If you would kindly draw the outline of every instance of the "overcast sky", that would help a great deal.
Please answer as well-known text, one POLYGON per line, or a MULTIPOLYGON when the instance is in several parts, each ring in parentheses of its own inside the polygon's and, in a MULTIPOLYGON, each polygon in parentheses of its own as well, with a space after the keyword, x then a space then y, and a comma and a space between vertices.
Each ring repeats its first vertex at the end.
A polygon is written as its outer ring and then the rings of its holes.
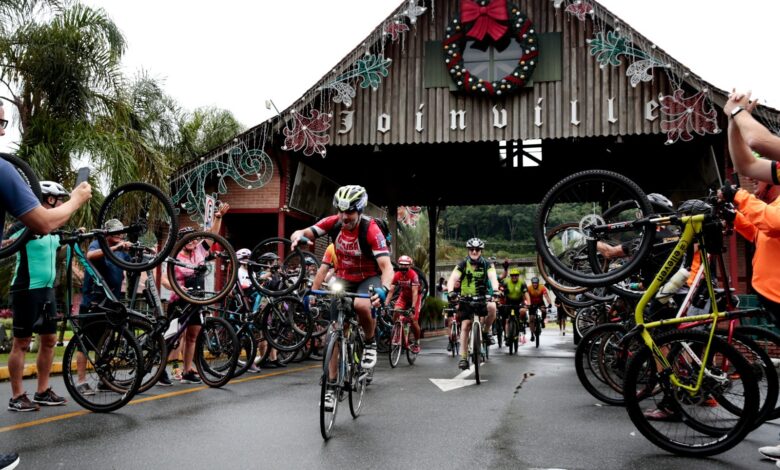
MULTIPOLYGON (((214 106, 232 111, 243 125, 251 127, 270 117, 274 111, 265 110, 265 100, 272 99, 280 110, 287 107, 340 61, 400 4, 401 0, 208 0, 83 0, 90 5, 105 8, 127 38, 128 48, 123 64, 130 77, 140 68, 165 81, 165 88, 184 108, 191 110, 203 106, 214 106)), ((777 35, 780 0, 602 0, 603 5, 704 79, 723 89, 748 89, 774 107, 780 108, 780 86, 778 82, 777 35)), ((0 148, 7 149, 19 134, 12 129, 0 143, 0 148)), ((9 127, 19 126, 15 119, 9 127)))

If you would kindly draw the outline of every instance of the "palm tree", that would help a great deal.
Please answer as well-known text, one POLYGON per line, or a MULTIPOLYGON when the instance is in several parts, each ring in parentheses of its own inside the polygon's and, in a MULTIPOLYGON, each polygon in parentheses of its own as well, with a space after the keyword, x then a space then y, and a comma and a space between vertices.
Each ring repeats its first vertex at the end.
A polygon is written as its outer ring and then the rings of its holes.
POLYGON ((184 113, 181 117, 179 124, 179 141, 175 152, 178 159, 173 166, 177 167, 196 157, 200 156, 217 147, 229 141, 242 131, 244 127, 236 119, 233 114, 229 111, 212 107, 201 107, 190 113, 184 113))

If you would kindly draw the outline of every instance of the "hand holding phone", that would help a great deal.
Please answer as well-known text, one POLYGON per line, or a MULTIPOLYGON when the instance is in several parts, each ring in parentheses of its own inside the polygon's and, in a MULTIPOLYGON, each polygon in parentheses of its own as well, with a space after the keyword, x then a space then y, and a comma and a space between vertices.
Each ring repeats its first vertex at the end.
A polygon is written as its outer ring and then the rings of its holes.
POLYGON ((78 169, 75 187, 77 187, 83 182, 89 181, 88 180, 90 173, 90 168, 88 167, 82 167, 78 169))

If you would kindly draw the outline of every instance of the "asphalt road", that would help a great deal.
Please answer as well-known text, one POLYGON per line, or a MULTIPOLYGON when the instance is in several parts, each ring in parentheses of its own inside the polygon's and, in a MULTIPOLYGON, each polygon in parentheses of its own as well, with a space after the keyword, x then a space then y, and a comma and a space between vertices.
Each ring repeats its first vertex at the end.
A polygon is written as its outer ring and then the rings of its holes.
MULTIPOLYGON (((185 468, 199 469, 302 468, 463 469, 483 468, 542 469, 651 469, 660 468, 721 469, 771 469, 774 462, 760 460, 756 447, 778 443, 779 423, 766 423, 730 452, 708 459, 677 458, 653 446, 637 432, 622 408, 599 405, 580 385, 574 373, 572 336, 559 337, 553 328, 546 329, 539 350, 526 344, 514 358, 496 350, 482 370, 483 383, 443 392, 430 379, 452 379, 458 375, 456 360, 446 355, 444 337, 423 341, 423 351, 413 367, 403 360, 397 369, 390 369, 386 356, 381 356, 362 416, 353 421, 346 406, 340 408, 334 438, 325 443, 320 436, 318 418, 318 363, 308 362, 237 379, 221 389, 179 384, 169 388, 158 387, 111 415, 87 413, 74 403, 30 413, 0 413, 0 451, 15 451, 22 455, 21 469, 81 468, 86 469, 185 468)), ((52 379, 56 391, 67 395, 60 378, 52 379)), ((10 396, 10 384, 0 383, 3 396, 10 396)), ((27 390, 34 391, 35 381, 26 381, 27 390)))

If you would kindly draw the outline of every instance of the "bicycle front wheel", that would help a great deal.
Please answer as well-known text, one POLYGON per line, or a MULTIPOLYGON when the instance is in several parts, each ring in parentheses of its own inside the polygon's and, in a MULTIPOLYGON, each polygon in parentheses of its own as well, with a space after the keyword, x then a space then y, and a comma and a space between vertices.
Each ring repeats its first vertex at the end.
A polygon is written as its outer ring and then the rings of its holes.
MULTIPOLYGON (((0 245, 0 260, 14 254, 25 245, 28 240, 32 237, 33 232, 18 220, 8 211, 6 211, 3 223, 3 236, 0 245)), ((4 153, 0 153, 0 158, 5 160, 13 166, 24 185, 28 186, 39 201, 41 200, 41 190, 39 181, 32 169, 25 161, 13 155, 4 153)), ((16 174, 12 176, 16 179, 16 174)))
POLYGON ((479 370, 481 358, 482 338, 481 324, 475 319, 473 322, 471 331, 472 339, 472 360, 474 367, 476 384, 481 384, 479 370))
POLYGON ((545 196, 539 206, 534 223, 534 235, 539 253, 548 267, 566 280, 578 286, 595 287, 605 286, 623 279, 636 269, 652 243, 654 231, 650 225, 628 226, 606 232, 595 232, 592 228, 608 223, 631 222, 651 214, 652 208, 643 191, 631 180, 620 174, 603 170, 589 170, 573 174, 557 183, 545 196), (628 256, 606 260, 598 254, 597 247, 598 242, 614 247, 621 245, 629 250, 628 256), (561 224, 572 224, 576 228, 550 236, 561 224))
POLYGON ((403 347, 402 348, 403 338, 403 330, 400 322, 396 322, 392 328, 391 337, 391 341, 389 353, 389 359, 391 368, 395 368, 399 362, 403 347))
POLYGON ((709 349, 709 357, 703 362, 703 353, 707 349, 709 337, 706 333, 684 331, 664 334, 654 340, 658 350, 666 354, 674 376, 685 385, 694 386, 702 366, 705 373, 700 389, 694 393, 674 385, 663 371, 659 373, 655 359, 647 347, 640 349, 629 364, 624 384, 624 400, 630 418, 640 432, 655 445, 674 454, 699 457, 719 454, 737 445, 753 427, 758 412, 759 394, 756 378, 748 361, 736 350, 718 337, 714 337, 709 349), (668 416, 663 420, 654 420, 654 414, 646 414, 645 410, 661 410, 668 416), (710 399, 719 403, 713 406, 710 399))
POLYGON ((143 319, 131 317, 129 324, 131 331, 135 337, 141 350, 143 356, 144 374, 142 381, 137 393, 143 393, 147 391, 156 384, 166 369, 168 353, 168 347, 162 332, 155 331, 153 325, 148 321, 143 319))
POLYGON ((332 331, 327 337, 326 353, 323 356, 323 368, 320 398, 319 416, 321 434, 323 439, 327 440, 331 437, 335 423, 338 407, 340 395, 340 388, 336 384, 340 382, 338 377, 335 378, 335 384, 330 383, 329 376, 329 364, 334 360, 334 355, 338 355, 341 348, 341 337, 332 331), (332 401, 332 407, 326 406, 326 396, 329 390, 333 390, 334 398, 332 401))
POLYGON ((222 387, 232 378, 237 365, 240 348, 240 344, 235 332, 229 322, 221 318, 213 317, 207 317, 196 340, 195 357, 195 364, 202 381, 210 387, 222 387))
POLYGON ((178 221, 170 198, 155 186, 145 183, 137 182, 120 186, 106 197, 98 213, 97 223, 100 229, 106 229, 109 233, 98 233, 96 238, 105 256, 114 263, 126 270, 135 272, 148 270, 160 264, 170 253, 176 241, 178 229, 178 221), (107 240, 107 234, 124 236, 132 245, 129 251, 112 251, 107 240))
POLYGON ((358 417, 363 407, 368 378, 368 373, 361 367, 361 361, 364 351, 364 344, 361 335, 354 331, 351 333, 353 340, 351 347, 352 353, 350 356, 350 364, 351 372, 349 394, 349 405, 351 414, 353 419, 358 417))

